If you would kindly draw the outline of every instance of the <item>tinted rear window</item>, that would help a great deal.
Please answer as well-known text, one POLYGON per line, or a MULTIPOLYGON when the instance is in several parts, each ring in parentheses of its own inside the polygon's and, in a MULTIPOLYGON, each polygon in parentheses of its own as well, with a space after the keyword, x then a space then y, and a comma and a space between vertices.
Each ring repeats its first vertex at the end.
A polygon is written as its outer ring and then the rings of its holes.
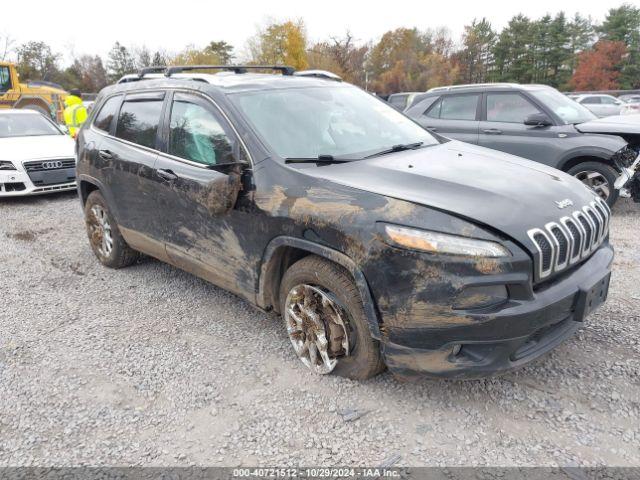
POLYGON ((435 104, 424 113, 428 117, 449 120, 475 120, 479 94, 465 94, 463 95, 448 95, 444 96, 435 104))
POLYGON ((470 94, 466 95, 450 95, 443 97, 441 102, 440 115, 440 119, 459 120, 475 120, 476 116, 476 112, 479 95, 477 94, 470 94))
POLYGON ((94 127, 109 133, 112 120, 116 113, 122 97, 120 96, 116 96, 108 99, 104 104, 97 116, 94 122, 94 127))
POLYGON ((122 106, 118 120, 116 131, 116 136, 125 140, 144 146, 151 148, 155 148, 157 134, 163 102, 161 99, 149 99, 151 100, 129 101, 125 101, 122 106))

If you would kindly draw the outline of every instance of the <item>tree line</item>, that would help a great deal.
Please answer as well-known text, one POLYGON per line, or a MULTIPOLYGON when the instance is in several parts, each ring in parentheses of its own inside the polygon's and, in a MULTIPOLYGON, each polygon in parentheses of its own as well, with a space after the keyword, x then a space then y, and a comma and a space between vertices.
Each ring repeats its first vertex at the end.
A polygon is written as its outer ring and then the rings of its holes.
POLYGON ((564 90, 640 89, 640 8, 627 4, 611 9, 600 23, 576 13, 571 19, 563 12, 534 19, 520 14, 515 16, 498 32, 485 17, 465 26, 461 38, 454 40, 447 28, 400 28, 386 32, 377 42, 360 42, 348 31, 341 37, 333 37, 317 42, 310 42, 303 20, 273 22, 262 27, 247 41, 242 55, 238 55, 233 46, 224 41, 213 41, 204 47, 188 46, 179 52, 151 51, 145 46, 131 48, 116 41, 105 60, 97 55, 80 55, 69 66, 61 67, 61 56, 42 41, 31 41, 14 47, 8 37, 0 38, 0 58, 13 57, 23 80, 44 80, 59 83, 68 89, 78 88, 86 92, 95 92, 124 75, 149 66, 175 64, 228 64, 239 59, 255 64, 287 64, 299 69, 315 68, 332 71, 352 83, 381 94, 403 91, 423 91, 435 86, 462 83, 497 82, 542 83, 564 90))

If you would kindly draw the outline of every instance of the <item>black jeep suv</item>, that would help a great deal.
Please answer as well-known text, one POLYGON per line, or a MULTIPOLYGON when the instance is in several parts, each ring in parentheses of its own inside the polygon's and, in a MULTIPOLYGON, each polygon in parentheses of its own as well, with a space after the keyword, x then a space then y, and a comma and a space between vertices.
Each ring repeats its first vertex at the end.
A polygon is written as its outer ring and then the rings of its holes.
POLYGON ((288 67, 272 67, 283 74, 248 73, 248 67, 207 67, 223 70, 216 74, 196 73, 187 67, 167 67, 164 77, 123 83, 103 89, 78 139, 78 181, 90 244, 102 264, 115 269, 133 264, 141 252, 184 269, 236 294, 264 310, 280 313, 296 354, 312 372, 364 379, 387 368, 405 378, 417 373, 448 377, 482 376, 524 364, 552 349, 572 334, 607 295, 613 251, 608 242, 609 208, 599 196, 569 175, 531 161, 433 135, 379 99, 321 72, 294 72, 288 67))

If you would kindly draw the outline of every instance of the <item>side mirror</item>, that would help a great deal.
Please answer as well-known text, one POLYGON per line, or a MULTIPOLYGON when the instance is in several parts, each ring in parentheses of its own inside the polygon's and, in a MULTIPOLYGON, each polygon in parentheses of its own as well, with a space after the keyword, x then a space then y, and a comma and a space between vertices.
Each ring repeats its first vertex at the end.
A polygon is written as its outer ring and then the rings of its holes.
POLYGON ((535 113, 525 117, 524 124, 528 126, 543 127, 554 125, 550 119, 546 114, 542 113, 535 113))

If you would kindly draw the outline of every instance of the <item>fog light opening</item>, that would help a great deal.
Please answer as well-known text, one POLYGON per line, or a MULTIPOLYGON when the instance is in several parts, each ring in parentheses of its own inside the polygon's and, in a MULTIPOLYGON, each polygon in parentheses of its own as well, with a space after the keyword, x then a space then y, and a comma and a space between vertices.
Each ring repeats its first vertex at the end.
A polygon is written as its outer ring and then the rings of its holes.
POLYGON ((452 351, 452 356, 458 356, 459 352, 460 353, 462 346, 463 345, 457 344, 453 346, 452 351))

